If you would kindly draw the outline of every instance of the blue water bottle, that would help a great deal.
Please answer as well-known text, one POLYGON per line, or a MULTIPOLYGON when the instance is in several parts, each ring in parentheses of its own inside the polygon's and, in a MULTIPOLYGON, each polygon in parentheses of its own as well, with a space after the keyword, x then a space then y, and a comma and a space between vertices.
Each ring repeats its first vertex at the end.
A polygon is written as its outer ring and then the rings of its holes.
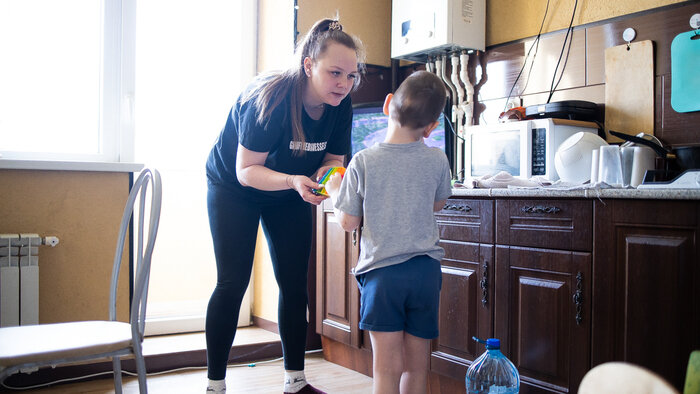
POLYGON ((500 340, 495 338, 490 338, 485 341, 472 337, 476 341, 486 345, 486 351, 475 360, 468 369, 465 380, 467 394, 515 394, 519 393, 520 381, 518 372, 513 363, 500 352, 500 340))

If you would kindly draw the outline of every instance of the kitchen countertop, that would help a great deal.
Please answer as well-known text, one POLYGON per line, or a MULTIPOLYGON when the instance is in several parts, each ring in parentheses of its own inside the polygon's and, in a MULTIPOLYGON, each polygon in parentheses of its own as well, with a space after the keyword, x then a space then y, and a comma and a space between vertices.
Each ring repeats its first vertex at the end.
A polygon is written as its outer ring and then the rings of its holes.
POLYGON ((613 199, 654 199, 677 200, 700 200, 700 189, 624 189, 616 188, 598 189, 594 188, 570 190, 541 188, 453 188, 452 193, 453 197, 504 197, 549 198, 590 198, 613 199))

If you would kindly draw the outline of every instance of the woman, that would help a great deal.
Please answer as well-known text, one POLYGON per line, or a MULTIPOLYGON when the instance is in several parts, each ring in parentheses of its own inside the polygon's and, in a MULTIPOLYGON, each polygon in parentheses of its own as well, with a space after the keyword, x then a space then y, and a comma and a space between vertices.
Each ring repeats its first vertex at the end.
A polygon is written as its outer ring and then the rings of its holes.
POLYGON ((226 365, 235 334, 240 306, 251 276, 258 224, 260 221, 269 245, 273 268, 279 289, 278 322, 284 356, 285 378, 284 393, 321 393, 307 383, 303 371, 307 321, 307 271, 312 239, 311 204, 318 205, 326 197, 313 194, 312 189, 321 187, 315 180, 331 166, 344 166, 344 156, 350 149, 350 129, 352 109, 349 93, 359 85, 362 51, 360 42, 343 31, 337 20, 325 19, 317 22, 297 46, 297 62, 291 69, 257 78, 237 100, 207 161, 209 220, 213 239, 217 268, 217 283, 207 308, 206 331, 209 385, 206 392, 225 393, 226 365))

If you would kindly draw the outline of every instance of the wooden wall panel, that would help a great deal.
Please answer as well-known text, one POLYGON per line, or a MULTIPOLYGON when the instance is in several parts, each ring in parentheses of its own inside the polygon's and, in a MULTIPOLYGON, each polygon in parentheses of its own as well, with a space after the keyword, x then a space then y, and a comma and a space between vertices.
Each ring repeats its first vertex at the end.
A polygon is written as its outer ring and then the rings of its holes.
MULTIPOLYGON (((39 323, 47 323, 108 318, 109 288, 113 258, 117 240, 118 228, 129 191, 129 173, 115 173, 55 171, 0 170, 0 233, 37 233, 41 236, 56 235, 60 241, 56 247, 41 246, 39 253, 39 323)), ((128 322, 128 254, 125 249, 120 285, 122 296, 119 300, 118 318, 128 322)))
MULTIPOLYGON (((514 2, 510 0, 486 0, 487 9, 486 38, 486 45, 491 46, 536 35, 540 27, 547 3, 550 3, 547 19, 543 27, 543 33, 551 32, 564 29, 569 25, 575 1, 567 0, 529 0, 525 2, 514 2)), ((683 0, 587 0, 578 2, 578 7, 572 25, 577 26, 624 15, 654 9, 660 7, 683 2, 683 0)))
POLYGON ((366 52, 366 63, 388 67, 391 62, 390 55, 391 19, 391 0, 298 0, 299 9, 297 30, 303 35, 318 19, 338 17, 345 31, 357 37, 363 42, 366 52))

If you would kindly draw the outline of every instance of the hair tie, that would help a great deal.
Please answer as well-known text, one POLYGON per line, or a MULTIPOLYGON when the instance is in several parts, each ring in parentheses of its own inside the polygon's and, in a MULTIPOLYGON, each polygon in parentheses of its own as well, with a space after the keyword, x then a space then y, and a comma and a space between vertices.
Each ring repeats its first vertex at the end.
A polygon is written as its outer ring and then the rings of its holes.
POLYGON ((342 25, 336 20, 333 21, 329 23, 328 30, 331 31, 342 31, 342 25))

